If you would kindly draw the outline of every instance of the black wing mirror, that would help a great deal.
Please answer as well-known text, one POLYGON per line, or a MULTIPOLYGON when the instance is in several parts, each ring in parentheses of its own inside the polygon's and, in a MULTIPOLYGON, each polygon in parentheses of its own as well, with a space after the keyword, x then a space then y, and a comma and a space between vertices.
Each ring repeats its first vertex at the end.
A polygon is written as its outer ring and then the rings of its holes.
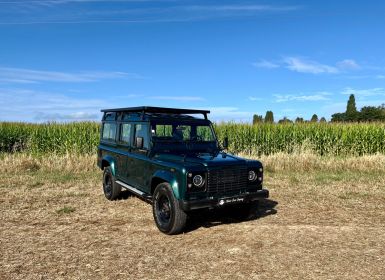
POLYGON ((229 144, 228 137, 225 137, 223 141, 223 147, 224 149, 228 149, 229 144))
POLYGON ((143 149, 143 137, 136 137, 136 147, 140 149, 143 149))

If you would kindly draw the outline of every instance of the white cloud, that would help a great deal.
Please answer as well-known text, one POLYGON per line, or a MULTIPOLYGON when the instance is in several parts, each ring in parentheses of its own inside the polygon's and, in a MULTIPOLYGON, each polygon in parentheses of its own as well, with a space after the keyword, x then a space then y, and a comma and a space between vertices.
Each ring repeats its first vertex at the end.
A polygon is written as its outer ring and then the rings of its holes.
POLYGON ((357 70, 361 68, 357 63, 355 60, 351 59, 347 59, 340 61, 336 64, 339 69, 344 70, 357 70))
POLYGON ((291 94, 283 95, 278 94, 272 95, 276 98, 275 101, 279 103, 281 102, 298 101, 324 101, 329 100, 331 99, 327 96, 331 95, 331 93, 325 92, 318 92, 313 94, 307 95, 302 94, 296 95, 291 94))
POLYGON ((281 112, 286 113, 290 113, 295 112, 295 110, 290 108, 285 108, 287 109, 282 109, 281 112))
POLYGON ((113 106, 105 101, 97 99, 86 99, 69 97, 59 93, 51 92, 45 92, 21 89, 0 89, 0 107, 2 108, 0 111, 0 120, 13 121, 50 120, 83 120, 87 119, 91 120, 95 120, 99 119, 101 108, 113 106), (12 103, 12 107, 8 105, 12 103))
POLYGON ((260 68, 270 69, 274 69, 284 67, 292 71, 301 73, 320 74, 326 73, 327 74, 338 74, 347 71, 358 70, 362 68, 355 60, 351 59, 346 59, 339 61, 335 65, 329 65, 320 63, 316 61, 301 57, 295 56, 286 56, 280 62, 275 62, 263 59, 257 62, 253 63, 253 66, 260 68))
MULTIPOLYGON (((255 112, 243 111, 236 107, 227 107, 223 106, 225 107, 209 107, 210 112, 210 119, 218 122, 223 121, 233 121, 250 122, 253 115, 257 113, 258 112, 255 112)), ((201 108, 204 109, 208 109, 206 108, 201 108)))
POLYGON ((132 78, 137 79, 142 77, 137 74, 133 73, 117 72, 106 72, 96 71, 86 72, 72 73, 68 72, 46 71, 27 69, 20 68, 16 68, 0 67, 0 81, 11 83, 27 83, 50 82, 92 82, 101 80, 106 79, 113 79, 132 78))
POLYGON ((213 12, 220 11, 228 12, 230 11, 235 12, 244 11, 248 12, 255 11, 262 11, 260 12, 268 11, 273 12, 288 11, 292 11, 300 9, 302 7, 296 6, 284 6, 262 5, 205 5, 207 6, 202 5, 200 6, 187 6, 188 9, 191 9, 203 11, 209 11, 213 12))
POLYGON ((271 69, 279 68, 280 66, 279 64, 266 60, 260 60, 260 61, 253 63, 253 67, 254 66, 258 68, 262 68, 271 69))
POLYGON ((112 23, 148 23, 171 22, 201 21, 210 19, 237 18, 256 16, 267 13, 282 13, 295 11, 303 8, 299 6, 281 5, 250 5, 244 4, 220 5, 191 5, 184 3, 179 3, 175 4, 176 0, 153 0, 152 2, 165 2, 161 5, 154 4, 149 6, 132 2, 151 2, 149 0, 113 0, 109 1, 105 0, 65 0, 51 1, 47 0, 33 1, 22 1, 19 2, 15 1, 0 1, 3 7, 0 11, 0 14, 6 15, 0 20, 0 24, 51 24, 112 23), (86 9, 79 9, 77 6, 84 2, 103 2, 110 4, 107 10, 91 6, 86 9), (66 9, 56 9, 57 4, 72 4, 66 6, 66 9))
POLYGON ((318 62, 302 58, 296 57, 285 57, 284 60, 285 65, 286 63, 286 68, 293 71, 303 73, 319 74, 323 73, 327 73, 334 74, 339 73, 339 69, 333 66, 318 63, 318 62))
POLYGON ((95 113, 85 112, 80 111, 80 112, 69 113, 65 114, 57 113, 51 113, 37 112, 35 118, 35 120, 42 121, 79 121, 92 120, 96 120, 100 118, 100 115, 95 113))
POLYGON ((182 101, 201 101, 205 100, 204 98, 197 96, 149 96, 148 99, 165 100, 182 101))
POLYGON ((248 99, 250 101, 259 101, 263 100, 263 98, 251 96, 249 96, 248 99))
POLYGON ((372 96, 381 96, 381 95, 385 96, 385 90, 384 88, 380 88, 360 89, 355 89, 348 87, 341 92, 341 93, 345 95, 348 95, 353 94, 357 96, 361 96, 365 97, 372 96))

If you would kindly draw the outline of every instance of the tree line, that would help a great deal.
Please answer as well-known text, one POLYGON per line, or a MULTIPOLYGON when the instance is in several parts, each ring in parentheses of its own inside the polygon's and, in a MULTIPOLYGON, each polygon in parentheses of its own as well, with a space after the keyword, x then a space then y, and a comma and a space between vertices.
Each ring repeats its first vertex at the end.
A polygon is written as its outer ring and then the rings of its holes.
POLYGON ((355 98, 353 94, 351 94, 347 103, 347 107, 345 112, 341 113, 336 113, 332 115, 331 121, 334 122, 375 122, 373 121, 384 122, 385 120, 385 103, 380 106, 366 106, 362 107, 360 111, 357 110, 356 105, 355 98))
MULTIPOLYGON (((354 94, 350 94, 347 104, 346 111, 342 113, 337 113, 333 114, 331 118, 331 122, 385 122, 385 103, 380 106, 368 106, 362 107, 360 111, 357 110, 356 105, 354 94)), ((301 117, 297 117, 294 121, 289 119, 285 117, 277 121, 279 123, 292 123, 317 122, 326 123, 327 121, 324 117, 318 118, 317 114, 313 114, 310 120, 306 120, 301 117)), ((275 123, 273 111, 267 111, 264 118, 262 115, 253 114, 253 124, 264 123, 275 123)))

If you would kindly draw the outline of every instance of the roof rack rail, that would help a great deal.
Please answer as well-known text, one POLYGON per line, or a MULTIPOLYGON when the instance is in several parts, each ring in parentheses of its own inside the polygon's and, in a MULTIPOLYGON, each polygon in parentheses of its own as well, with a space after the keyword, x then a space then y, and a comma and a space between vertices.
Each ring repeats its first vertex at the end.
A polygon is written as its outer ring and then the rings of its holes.
POLYGON ((142 106, 140 107, 116 108, 114 109, 102 109, 101 112, 137 112, 142 113, 143 116, 146 113, 152 113, 173 114, 201 114, 203 115, 205 119, 207 119, 207 115, 211 112, 208 110, 184 109, 174 108, 156 107, 146 106, 142 106))

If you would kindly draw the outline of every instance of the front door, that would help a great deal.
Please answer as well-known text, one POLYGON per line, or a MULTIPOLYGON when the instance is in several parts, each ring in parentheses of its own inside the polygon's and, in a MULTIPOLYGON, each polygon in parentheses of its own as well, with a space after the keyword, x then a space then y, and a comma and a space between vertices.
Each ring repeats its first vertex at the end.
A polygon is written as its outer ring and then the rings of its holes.
POLYGON ((117 147, 119 151, 119 154, 117 154, 117 178, 128 184, 132 183, 133 175, 128 165, 131 156, 132 142, 132 124, 128 123, 121 123, 119 127, 119 138, 117 147))
POLYGON ((133 146, 131 152, 131 157, 128 161, 128 168, 131 172, 132 184, 139 189, 146 192, 150 192, 150 181, 151 173, 150 169, 151 165, 148 158, 148 152, 150 148, 149 129, 148 123, 135 123, 133 129, 133 135, 134 133, 133 142, 133 146), (138 147, 138 138, 143 138, 143 147, 138 147))

